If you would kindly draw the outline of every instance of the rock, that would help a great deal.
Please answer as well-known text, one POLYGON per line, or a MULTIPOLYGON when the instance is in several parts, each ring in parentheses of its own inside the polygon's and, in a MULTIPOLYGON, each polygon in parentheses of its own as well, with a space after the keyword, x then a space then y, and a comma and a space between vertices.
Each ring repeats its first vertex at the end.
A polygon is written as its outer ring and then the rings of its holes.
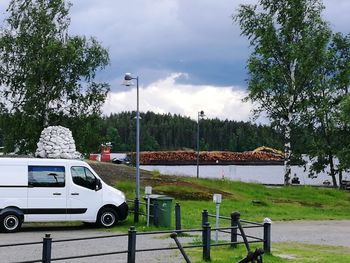
POLYGON ((44 145, 42 144, 44 143, 39 142, 38 144, 37 142, 37 147, 42 149, 44 145))
POLYGON ((57 159, 60 157, 60 154, 47 154, 47 156, 48 158, 57 159))
POLYGON ((35 156, 43 158, 53 158, 74 159, 81 159, 82 155, 78 152, 76 150, 75 142, 73 138, 70 130, 64 127, 60 126, 51 126, 44 129, 41 134, 37 146, 38 147, 36 151, 35 156))
POLYGON ((69 148, 71 149, 75 149, 76 147, 74 143, 70 143, 72 144, 69 144, 69 148))
POLYGON ((46 157, 46 153, 45 150, 41 150, 43 151, 36 152, 35 155, 39 157, 44 158, 46 157))
POLYGON ((47 145, 45 147, 44 145, 44 150, 49 151, 53 148, 51 147, 53 146, 47 145))
POLYGON ((62 153, 61 156, 61 158, 66 159, 72 159, 72 155, 71 155, 67 153, 62 153))

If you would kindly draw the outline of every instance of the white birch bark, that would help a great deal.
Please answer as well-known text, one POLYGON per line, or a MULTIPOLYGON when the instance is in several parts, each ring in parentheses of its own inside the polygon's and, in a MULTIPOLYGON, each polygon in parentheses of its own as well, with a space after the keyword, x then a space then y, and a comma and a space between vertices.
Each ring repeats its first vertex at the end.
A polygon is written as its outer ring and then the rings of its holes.
MULTIPOLYGON (((285 139, 284 150, 285 157, 284 164, 284 172, 285 170, 284 178, 284 182, 285 186, 290 184, 291 176, 291 152, 292 154, 291 147, 291 125, 293 118, 293 112, 294 96, 296 95, 290 95, 288 103, 288 107, 287 118, 285 121, 285 136, 284 141, 285 139)), ((290 94, 295 94, 296 92, 295 77, 295 72, 297 64, 297 60, 296 59, 290 64, 291 82, 291 90, 290 94)))
POLYGON ((284 172, 285 170, 284 179, 284 183, 285 185, 289 185, 290 184, 291 174, 291 125, 292 113, 289 113, 288 116, 288 120, 286 120, 285 125, 285 136, 284 141, 285 139, 284 150, 284 156, 285 154, 284 163, 284 172))
POLYGON ((43 120, 43 124, 45 128, 46 127, 48 126, 49 119, 48 112, 49 114, 48 107, 49 103, 46 97, 45 98, 46 94, 46 90, 45 85, 44 83, 41 87, 41 89, 44 101, 45 101, 45 109, 42 116, 43 120))

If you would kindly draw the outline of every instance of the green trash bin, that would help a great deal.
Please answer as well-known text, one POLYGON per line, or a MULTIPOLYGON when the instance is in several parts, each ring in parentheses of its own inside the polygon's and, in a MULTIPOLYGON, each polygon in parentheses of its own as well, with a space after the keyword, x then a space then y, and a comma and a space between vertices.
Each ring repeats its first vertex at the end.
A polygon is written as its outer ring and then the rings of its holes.
POLYGON ((172 202, 173 198, 166 196, 161 196, 156 199, 156 201, 158 204, 158 222, 159 226, 164 227, 169 227, 171 226, 172 210, 172 202))
MULTIPOLYGON (((172 209, 172 202, 173 198, 163 195, 159 195, 154 194, 150 195, 150 205, 151 203, 150 212, 150 223, 152 223, 156 226, 165 227, 170 227, 171 225, 172 209), (157 209, 155 212, 155 208, 157 209), (156 216, 157 218, 154 217, 156 216)), ((143 199, 147 200, 147 197, 143 199)))

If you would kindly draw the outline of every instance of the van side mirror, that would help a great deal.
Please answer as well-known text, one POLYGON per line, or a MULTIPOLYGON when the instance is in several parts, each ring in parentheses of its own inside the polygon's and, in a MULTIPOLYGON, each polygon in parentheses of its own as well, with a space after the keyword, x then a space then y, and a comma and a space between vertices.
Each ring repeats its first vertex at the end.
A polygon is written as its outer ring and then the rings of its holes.
POLYGON ((100 179, 96 179, 96 182, 95 191, 101 190, 102 188, 102 184, 100 179))

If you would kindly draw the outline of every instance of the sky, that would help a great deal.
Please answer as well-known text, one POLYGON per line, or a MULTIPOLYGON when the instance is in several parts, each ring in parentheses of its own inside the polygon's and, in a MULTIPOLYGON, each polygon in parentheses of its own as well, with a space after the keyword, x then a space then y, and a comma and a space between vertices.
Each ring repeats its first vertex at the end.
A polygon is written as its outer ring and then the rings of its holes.
MULTIPOLYGON (((140 79, 140 110, 145 112, 149 110, 159 113, 175 113, 196 118, 199 111, 203 110, 208 118, 215 118, 242 121, 251 121, 251 110, 255 106, 248 102, 241 101, 247 95, 246 84, 247 75, 245 66, 250 53, 248 40, 240 36, 240 29, 231 19, 240 4, 257 3, 257 0, 131 0, 127 1, 117 0, 71 0, 72 6, 70 11, 71 23, 69 34, 76 35, 94 36, 110 52, 110 65, 97 75, 98 81, 108 82, 111 86, 111 91, 103 108, 104 114, 116 113, 136 109, 136 88, 122 86, 124 73, 129 72, 140 79)), ((325 7, 324 17, 330 24, 333 30, 349 34, 350 0, 324 0, 325 7)), ((9 0, 0 0, 0 20, 3 20, 9 0)), ((257 120, 265 123, 265 118, 257 120)))

